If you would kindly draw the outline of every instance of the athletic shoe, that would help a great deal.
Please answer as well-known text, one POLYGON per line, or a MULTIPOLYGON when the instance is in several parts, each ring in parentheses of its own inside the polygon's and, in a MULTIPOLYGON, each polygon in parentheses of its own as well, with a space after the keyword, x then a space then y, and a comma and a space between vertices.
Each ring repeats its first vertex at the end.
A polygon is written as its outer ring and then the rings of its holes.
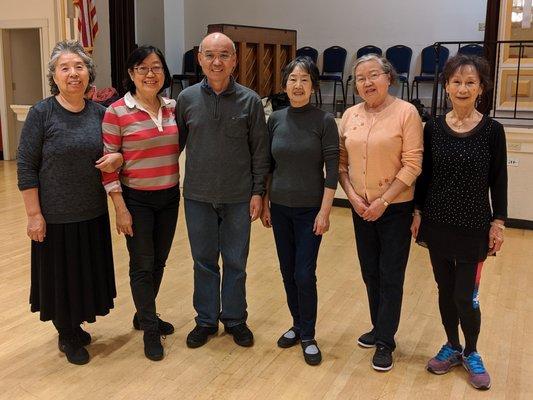
POLYGON ((447 373, 452 368, 461 364, 463 360, 462 356, 462 352, 456 350, 447 343, 443 345, 437 355, 429 360, 427 364, 427 369, 428 371, 438 375, 447 373))
POLYGON ((483 362, 480 355, 476 352, 471 352, 468 356, 463 358, 463 365, 469 374, 469 381, 472 386, 477 389, 482 390, 487 390, 491 387, 490 377, 484 366, 483 362))
POLYGON ((391 350, 385 346, 381 345, 377 345, 375 353, 372 360, 372 366, 375 370, 380 371, 389 371, 393 366, 393 359, 391 350))

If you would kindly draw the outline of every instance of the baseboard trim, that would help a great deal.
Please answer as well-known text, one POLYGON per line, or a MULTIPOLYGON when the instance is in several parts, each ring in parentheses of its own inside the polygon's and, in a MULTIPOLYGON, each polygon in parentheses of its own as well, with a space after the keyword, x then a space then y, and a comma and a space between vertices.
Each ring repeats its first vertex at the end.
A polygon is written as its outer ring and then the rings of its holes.
MULTIPOLYGON (((506 227, 518 229, 522 229, 533 230, 533 221, 527 220, 510 218, 506 220, 506 227)), ((338 198, 334 198, 333 202, 333 206, 346 208, 350 208, 351 206, 350 202, 346 199, 338 198)))

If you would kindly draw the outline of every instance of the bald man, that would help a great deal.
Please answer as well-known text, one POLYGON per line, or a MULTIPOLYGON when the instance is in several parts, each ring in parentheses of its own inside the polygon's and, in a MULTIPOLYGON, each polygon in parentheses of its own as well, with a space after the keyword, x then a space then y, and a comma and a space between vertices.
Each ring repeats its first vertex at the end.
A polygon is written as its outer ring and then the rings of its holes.
POLYGON ((196 326, 187 337, 187 347, 196 348, 205 344, 209 336, 217 333, 219 320, 238 345, 249 347, 253 345, 253 335, 247 325, 247 307, 245 291, 246 269, 249 246, 251 222, 257 219, 261 211, 265 177, 269 170, 268 136, 261 100, 255 92, 237 83, 231 75, 236 66, 235 44, 224 34, 214 33, 205 37, 200 44, 198 60, 206 77, 199 83, 187 88, 180 93, 176 110, 176 119, 179 127, 181 148, 187 148, 183 196, 185 200, 185 214, 192 256, 194 261, 194 287, 193 304, 196 311, 196 326), (218 262, 221 255, 222 261, 222 280, 218 262))

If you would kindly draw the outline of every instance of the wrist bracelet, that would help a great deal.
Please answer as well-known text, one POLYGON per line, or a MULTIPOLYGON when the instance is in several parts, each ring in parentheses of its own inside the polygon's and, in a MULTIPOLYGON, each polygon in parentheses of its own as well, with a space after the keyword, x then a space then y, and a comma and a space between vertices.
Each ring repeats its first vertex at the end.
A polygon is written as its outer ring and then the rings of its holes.
POLYGON ((387 207, 388 207, 390 203, 386 201, 383 197, 378 198, 382 201, 386 208, 387 207))
POLYGON ((412 216, 421 216, 422 214, 423 213, 419 210, 415 209, 412 214, 412 216))
POLYGON ((498 223, 494 221, 493 221, 489 224, 492 226, 494 226, 502 230, 506 229, 504 228, 506 227, 502 224, 498 223))

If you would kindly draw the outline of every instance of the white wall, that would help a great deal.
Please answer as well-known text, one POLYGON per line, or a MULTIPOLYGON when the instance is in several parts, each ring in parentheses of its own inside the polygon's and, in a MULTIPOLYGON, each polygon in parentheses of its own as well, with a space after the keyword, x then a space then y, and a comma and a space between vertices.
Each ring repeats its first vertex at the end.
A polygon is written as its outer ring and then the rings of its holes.
POLYGON ((164 51, 167 63, 170 70, 171 74, 179 74, 182 70, 182 56, 185 51, 184 44, 185 27, 184 14, 184 0, 164 0, 164 28, 165 44, 164 51))
POLYGON ((413 50, 411 77, 421 69, 419 57, 421 49, 437 41, 470 40, 483 40, 483 32, 478 32, 478 22, 485 22, 486 0, 409 0, 393 1, 341 0, 321 1, 299 0, 218 0, 190 0, 185 2, 185 48, 197 45, 206 32, 208 24, 227 23, 293 29, 298 31, 298 47, 307 45, 317 48, 321 54, 324 49, 332 45, 340 45, 348 50, 347 75, 357 49, 368 44, 376 45, 384 50, 392 45, 403 44, 410 46, 413 50))
POLYGON ((163 49, 165 44, 164 11, 164 0, 135 0, 135 16, 136 38, 136 43, 139 45, 151 45, 163 49))

